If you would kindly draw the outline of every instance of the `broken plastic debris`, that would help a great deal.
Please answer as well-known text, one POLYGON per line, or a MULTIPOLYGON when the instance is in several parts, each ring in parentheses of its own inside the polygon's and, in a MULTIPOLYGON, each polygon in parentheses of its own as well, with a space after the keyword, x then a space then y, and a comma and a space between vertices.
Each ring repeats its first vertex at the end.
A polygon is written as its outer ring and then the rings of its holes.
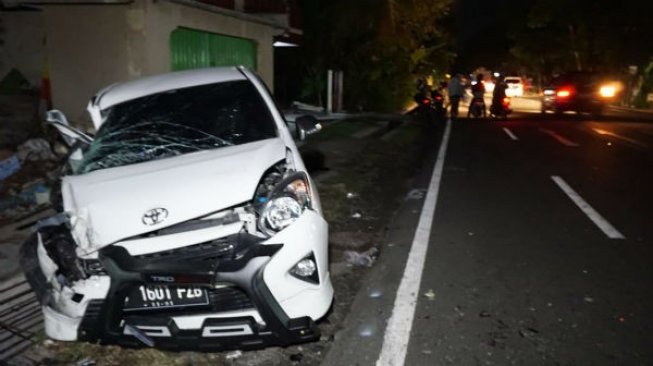
POLYGON ((380 298, 382 295, 382 290, 376 289, 374 289, 369 292, 369 297, 372 298, 380 298))
POLYGON ((378 256, 378 250, 376 247, 372 247, 364 252, 357 252, 352 250, 348 250, 344 252, 344 257, 347 262, 355 266, 367 267, 371 267, 375 261, 378 256))
POLYGON ((428 290, 428 291, 424 293, 424 296, 428 299, 432 301, 435 297, 435 294, 433 290, 431 289, 428 290))
POLYGON ((354 198, 358 198, 360 196, 356 193, 352 192, 348 192, 346 196, 346 198, 350 199, 354 198))
POLYGON ((518 332, 521 337, 526 338, 530 338, 536 336, 539 332, 539 331, 533 328, 528 327, 522 329, 518 332))
POLYGON ((362 337, 369 337, 375 334, 375 327, 372 325, 365 325, 359 329, 359 335, 362 337))
POLYGON ((584 296, 584 301, 588 303, 592 303, 594 302, 594 298, 587 296, 585 298, 584 296))
POLYGON ((475 233, 471 232, 466 233, 469 235, 467 236, 474 236, 474 234, 475 233))
POLYGON ((356 212, 350 216, 353 218, 356 218, 357 219, 362 217, 362 214, 360 212, 356 212))
POLYGON ((236 359, 242 356, 242 351, 238 350, 234 351, 232 351, 226 354, 225 358, 228 360, 232 359, 236 359))
POLYGON ((406 199, 409 200, 418 200, 424 198, 426 191, 427 190, 421 189, 413 189, 407 194, 406 199))
POLYGON ((81 360, 76 363, 76 366, 92 366, 96 364, 96 361, 89 357, 87 357, 81 360))
POLYGON ((489 317, 491 316, 489 312, 485 311, 482 311, 479 313, 479 317, 483 317, 484 318, 489 317))

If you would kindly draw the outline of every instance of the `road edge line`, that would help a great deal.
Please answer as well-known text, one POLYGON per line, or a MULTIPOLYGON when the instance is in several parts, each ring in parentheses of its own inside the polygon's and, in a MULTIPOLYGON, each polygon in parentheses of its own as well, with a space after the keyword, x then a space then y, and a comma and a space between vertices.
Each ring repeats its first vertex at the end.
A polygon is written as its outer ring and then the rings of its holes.
POLYGON ((415 234, 407 260, 403 275, 398 288, 392 312, 387 324, 381 351, 376 363, 377 366, 398 366, 404 364, 410 337, 416 305, 418 297, 422 275, 428 247, 431 229, 438 197, 445 157, 451 129, 451 119, 448 119, 436 160, 429 187, 421 212, 415 234))

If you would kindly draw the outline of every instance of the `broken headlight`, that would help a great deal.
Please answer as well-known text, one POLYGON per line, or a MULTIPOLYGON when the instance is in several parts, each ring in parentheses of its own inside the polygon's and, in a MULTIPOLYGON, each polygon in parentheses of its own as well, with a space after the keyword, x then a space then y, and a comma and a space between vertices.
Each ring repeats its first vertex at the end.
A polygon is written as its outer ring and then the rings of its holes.
POLYGON ((271 236, 293 223, 296 219, 300 217, 304 210, 311 207, 310 194, 310 188, 307 177, 304 173, 295 173, 282 180, 269 195, 260 212, 258 225, 260 230, 266 234, 271 236))

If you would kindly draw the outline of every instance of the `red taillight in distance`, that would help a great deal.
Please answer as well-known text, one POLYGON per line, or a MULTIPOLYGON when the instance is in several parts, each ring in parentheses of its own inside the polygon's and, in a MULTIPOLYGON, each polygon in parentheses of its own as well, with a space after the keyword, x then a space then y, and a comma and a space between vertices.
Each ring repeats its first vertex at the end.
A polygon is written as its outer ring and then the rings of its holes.
POLYGON ((422 102, 424 105, 428 105, 430 104, 430 100, 428 98, 424 98, 422 101, 422 102))
POLYGON ((559 98, 563 99, 572 96, 575 91, 574 88, 569 86, 570 87, 563 87, 559 88, 556 92, 556 97, 559 98))

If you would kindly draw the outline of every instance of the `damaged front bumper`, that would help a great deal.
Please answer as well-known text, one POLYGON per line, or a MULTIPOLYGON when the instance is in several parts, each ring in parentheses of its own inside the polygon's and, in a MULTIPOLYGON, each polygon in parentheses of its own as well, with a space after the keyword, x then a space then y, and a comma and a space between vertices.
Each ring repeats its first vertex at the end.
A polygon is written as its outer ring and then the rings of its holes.
POLYGON ((333 296, 333 289, 328 275, 327 225, 323 217, 308 209, 295 223, 267 239, 240 232, 200 243, 164 251, 139 254, 130 253, 129 246, 118 243, 99 250, 96 258, 81 262, 93 269, 88 277, 67 283, 56 278, 62 273, 44 247, 42 236, 34 236, 28 245, 34 249, 25 251, 24 256, 36 256, 39 262, 27 276, 34 289, 48 289, 42 301, 46 333, 50 338, 70 341, 79 340, 135 347, 145 345, 174 350, 204 350, 241 349, 288 345, 317 339, 320 334, 314 322, 328 312, 333 296), (170 306, 165 300, 146 307, 134 307, 132 298, 145 288, 159 291, 197 288, 207 297, 205 302, 188 306, 170 306), (317 270, 311 278, 300 278, 292 272, 297 263, 307 258, 315 262, 317 270))

